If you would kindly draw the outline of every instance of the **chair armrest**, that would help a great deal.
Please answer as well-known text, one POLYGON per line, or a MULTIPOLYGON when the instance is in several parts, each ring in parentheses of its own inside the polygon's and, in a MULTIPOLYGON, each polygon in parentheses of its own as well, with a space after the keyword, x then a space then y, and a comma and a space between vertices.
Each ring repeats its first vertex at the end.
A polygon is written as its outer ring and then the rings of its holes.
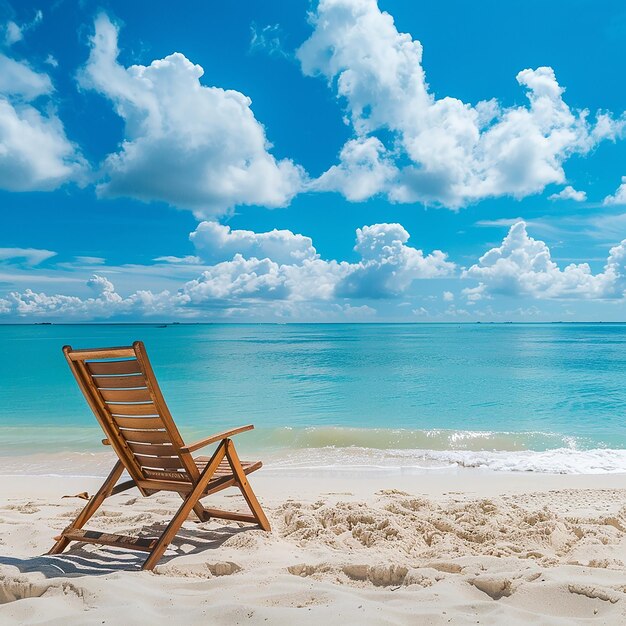
POLYGON ((243 426, 219 433, 193 443, 187 446, 181 447, 181 452, 186 453, 190 453, 216 442, 230 437, 236 434, 251 430, 255 427, 251 424, 243 426))
POLYGON ((104 438, 106 439, 102 439, 102 444, 105 445, 111 445, 111 444, 108 438, 104 438))

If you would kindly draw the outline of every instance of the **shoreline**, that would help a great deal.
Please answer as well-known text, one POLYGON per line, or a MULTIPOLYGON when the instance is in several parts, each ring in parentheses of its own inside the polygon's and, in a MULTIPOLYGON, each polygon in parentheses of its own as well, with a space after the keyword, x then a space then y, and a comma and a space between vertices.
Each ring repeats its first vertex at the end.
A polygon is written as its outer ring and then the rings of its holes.
MULTIPOLYGON (((541 451, 525 450, 439 450, 348 447, 321 447, 279 448, 270 449, 249 444, 239 446, 242 457, 262 459, 265 470, 277 474, 293 472, 314 472, 329 475, 335 474, 354 475, 362 473, 390 476, 417 475, 425 473, 442 473, 461 470, 479 470, 515 474, 612 476, 626 473, 626 449, 599 448, 587 450, 560 448, 541 451)), ((33 452, 25 455, 22 450, 0 455, 0 475, 47 475, 106 476, 115 458, 111 451, 101 446, 99 451, 85 451, 33 452)))

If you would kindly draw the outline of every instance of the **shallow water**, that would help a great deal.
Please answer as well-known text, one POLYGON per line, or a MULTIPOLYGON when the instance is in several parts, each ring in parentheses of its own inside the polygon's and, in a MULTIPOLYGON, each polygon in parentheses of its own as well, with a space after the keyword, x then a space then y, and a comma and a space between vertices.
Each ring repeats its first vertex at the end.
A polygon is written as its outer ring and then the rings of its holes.
POLYGON ((241 436, 244 448, 262 448, 288 462, 294 450, 305 450, 297 462, 336 463, 337 449, 351 447, 350 459, 361 464, 426 462, 491 464, 498 469, 537 469, 538 458, 549 459, 550 471, 572 471, 573 456, 604 471, 626 471, 626 458, 609 450, 626 448, 626 324, 439 324, 181 325, 154 325, 70 325, 0 326, 0 455, 98 449, 100 433, 64 361, 61 348, 64 343, 79 347, 126 345, 137 339, 144 340, 168 404, 184 435, 190 438, 237 424, 254 422, 258 430, 241 436))

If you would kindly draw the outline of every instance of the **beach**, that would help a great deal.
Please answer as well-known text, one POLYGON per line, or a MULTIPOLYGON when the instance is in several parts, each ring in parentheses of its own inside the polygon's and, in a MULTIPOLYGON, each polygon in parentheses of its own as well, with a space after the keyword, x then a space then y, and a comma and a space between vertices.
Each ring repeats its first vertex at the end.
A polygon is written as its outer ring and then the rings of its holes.
MULTIPOLYGON (((626 620, 626 431, 623 421, 626 325, 209 325, 0 326, 2 345, 16 357, 0 362, 0 400, 5 404, 0 428, 0 624, 143 624, 149 622, 232 624, 305 624, 338 619, 348 624, 623 624, 626 620), (270 521, 269 534, 245 523, 189 518, 153 572, 139 571, 146 554, 73 542, 62 555, 44 556, 58 535, 86 503, 79 495, 93 495, 116 460, 110 447, 101 446, 102 433, 76 385, 58 348, 64 343, 82 346, 128 345, 135 338, 144 337, 158 381, 185 443, 250 422, 256 429, 233 437, 241 458, 264 462, 249 479, 270 521), (46 376, 32 376, 32 363, 38 363, 46 376)), ((179 496, 161 491, 146 499, 133 489, 107 499, 85 528, 108 533, 149 537, 159 536, 180 505, 179 496)), ((206 507, 245 511, 246 505, 236 489, 230 489, 205 499, 206 507)))
MULTIPOLYGON (((487 470, 459 468, 405 476, 380 473, 262 469, 250 478, 273 527, 269 534, 246 524, 219 520, 197 523, 189 519, 153 573, 138 571, 144 554, 73 543, 64 554, 52 557, 41 556, 84 502, 75 495, 87 490, 91 495, 101 483, 96 477, 48 476, 3 476, 0 506, 1 557, 0 562, 0 622, 7 623, 85 624, 154 622, 232 624, 310 624, 332 619, 351 624, 513 624, 518 623, 567 624, 579 623, 620 624, 626 620, 626 475, 620 474, 598 476, 495 472, 487 470)), ((144 499, 134 490, 110 498, 88 526, 92 529, 129 534, 159 532, 180 504, 175 495, 162 493, 144 499)), ((213 505, 245 510, 243 499, 232 488, 206 500, 213 505)))

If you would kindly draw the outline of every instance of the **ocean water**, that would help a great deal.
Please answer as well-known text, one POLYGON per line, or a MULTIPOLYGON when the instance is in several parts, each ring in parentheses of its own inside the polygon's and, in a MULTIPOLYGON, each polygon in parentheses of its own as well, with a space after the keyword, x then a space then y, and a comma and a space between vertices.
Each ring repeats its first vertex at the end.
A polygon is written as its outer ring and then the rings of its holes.
POLYGON ((237 437, 242 451, 261 453, 272 468, 319 467, 377 469, 445 468, 458 465, 488 467, 496 470, 599 473, 626 472, 626 324, 435 324, 169 325, 0 325, 0 467, 45 468, 45 455, 60 454, 71 464, 72 455, 99 452, 101 433, 71 375, 60 349, 65 344, 80 347, 127 345, 136 339, 144 340, 165 397, 185 439, 191 440, 239 424, 254 422, 256 430, 237 437))

